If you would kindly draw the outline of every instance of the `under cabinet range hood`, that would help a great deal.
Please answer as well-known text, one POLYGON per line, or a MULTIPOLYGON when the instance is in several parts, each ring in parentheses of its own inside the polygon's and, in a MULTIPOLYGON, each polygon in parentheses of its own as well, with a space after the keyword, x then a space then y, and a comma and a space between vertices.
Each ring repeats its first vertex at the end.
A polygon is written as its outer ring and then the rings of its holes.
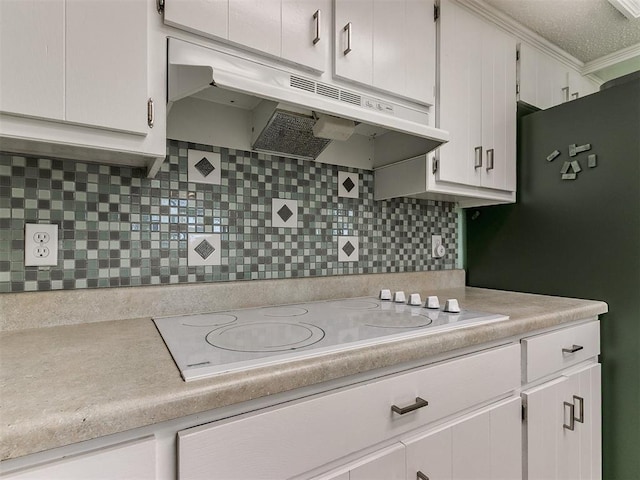
MULTIPOLYGON (((188 97, 209 100, 220 104, 252 110, 251 149, 300 158, 316 159, 332 141, 346 141, 354 132, 375 137, 393 131, 394 145, 400 143, 413 154, 427 153, 448 140, 448 133, 429 126, 430 107, 379 95, 373 95, 360 91, 355 87, 346 87, 331 80, 321 82, 312 74, 300 73, 294 69, 288 70, 273 62, 259 61, 169 37, 168 58, 168 101, 170 110, 173 103, 188 97), (243 99, 254 99, 246 101, 249 105, 238 105, 238 95, 243 99)), ((392 147, 386 146, 381 150, 390 151, 392 147)))

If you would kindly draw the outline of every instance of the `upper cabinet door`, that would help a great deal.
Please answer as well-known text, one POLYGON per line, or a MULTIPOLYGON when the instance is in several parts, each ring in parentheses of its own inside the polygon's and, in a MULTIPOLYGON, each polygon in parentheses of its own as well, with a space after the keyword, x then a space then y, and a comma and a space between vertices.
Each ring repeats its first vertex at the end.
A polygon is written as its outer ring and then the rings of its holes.
POLYGON ((439 148, 440 161, 437 180, 468 185, 480 185, 480 167, 474 167, 482 161, 483 154, 482 145, 482 43, 484 35, 484 27, 483 22, 461 7, 448 1, 442 0, 440 7, 440 100, 439 104, 440 128, 450 132, 450 141, 439 148))
POLYGON ((165 0, 164 19, 166 24, 186 29, 192 32, 215 38, 228 39, 228 22, 229 0, 165 0))
POLYGON ((407 72, 405 67, 407 42, 405 20, 405 0, 373 0, 373 55, 372 59, 373 65, 373 86, 382 90, 401 93, 403 92, 407 72))
POLYGON ((64 0, 1 0, 0 5, 0 111, 44 118, 62 120, 64 116, 64 0))
POLYGON ((228 37, 229 41, 275 56, 280 56, 281 50, 281 31, 282 27, 281 8, 281 0, 229 0, 228 37))
POLYGON ((369 0, 335 0, 334 4, 335 46, 334 50, 335 76, 368 85, 373 84, 373 2, 369 0))
POLYGON ((568 77, 570 69, 559 61, 523 42, 520 47, 520 74, 519 83, 520 87, 519 100, 542 109, 546 109, 564 102, 568 101, 570 97, 568 77))
POLYGON ((281 56, 285 59, 321 72, 325 70, 327 57, 329 50, 332 19, 331 4, 330 0, 309 0, 305 1, 295 0, 282 0, 282 49, 281 56))
POLYGON ((435 72, 436 58, 436 25, 433 13, 433 4, 422 0, 405 0, 405 26, 403 27, 406 37, 405 45, 403 49, 406 67, 405 90, 405 96, 431 105, 435 105, 435 82, 436 76, 435 72))
POLYGON ((486 25, 483 38, 482 113, 483 160, 481 170, 481 187, 512 191, 516 189, 516 108, 516 39, 500 30, 486 25))
POLYGON ((141 134, 148 134, 147 115, 148 85, 147 76, 147 1, 66 0, 66 37, 65 101, 66 121, 141 134))

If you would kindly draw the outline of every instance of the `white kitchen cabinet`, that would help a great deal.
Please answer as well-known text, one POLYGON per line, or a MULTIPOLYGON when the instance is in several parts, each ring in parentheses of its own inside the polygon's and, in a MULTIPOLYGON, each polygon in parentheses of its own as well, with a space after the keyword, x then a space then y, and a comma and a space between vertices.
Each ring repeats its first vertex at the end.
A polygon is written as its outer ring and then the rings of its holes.
MULTIPOLYGON (((520 384, 519 345, 507 345, 433 365, 412 370, 315 397, 179 432, 179 475, 181 479, 199 478, 206 474, 218 478, 232 479, 249 478, 259 479, 288 478, 316 469, 345 456, 376 445, 403 434, 514 391, 520 384), (392 405, 399 408, 414 407, 402 413, 392 411, 392 405)), ((388 455, 380 455, 380 471, 394 471, 399 452, 388 455)), ((365 475, 375 467, 362 465, 360 474, 365 475)))
POLYGON ((541 109, 546 109, 569 100, 569 67, 545 53, 522 41, 519 50, 519 100, 541 109))
POLYGON ((27 2, 9 0, 0 3, 2 10, 2 82, 0 89, 0 137, 5 150, 17 152, 149 167, 153 173, 159 166, 166 152, 165 123, 165 45, 150 19, 156 20, 157 14, 154 1, 119 2, 72 0, 41 2, 27 2), (150 113, 155 124, 148 121, 150 113))
POLYGON ((374 26, 373 17, 373 0, 360 1, 352 0, 334 0, 335 30, 334 67, 334 76, 368 85, 373 85, 373 30, 374 26))
POLYGON ((404 196, 431 199, 457 201, 462 207, 515 202, 516 180, 516 40, 495 26, 484 21, 459 4, 450 0, 443 0, 440 4, 440 17, 438 21, 438 30, 440 50, 439 77, 438 127, 450 132, 450 141, 437 149, 434 155, 423 155, 375 169, 375 200, 404 196))
POLYGON ((541 109, 546 109, 596 92, 600 89, 597 83, 582 75, 575 69, 522 41, 519 48, 519 76, 518 80, 519 100, 541 109))
POLYGON ((407 479, 420 478, 418 472, 432 480, 493 479, 516 479, 522 477, 521 421, 521 404, 519 398, 513 398, 496 405, 476 412, 435 431, 426 433, 403 441, 406 446, 407 479))
POLYGON ((143 135, 148 132, 147 115, 148 86, 147 75, 147 1, 65 0, 65 120, 76 124, 91 125, 116 130, 122 130, 143 135))
POLYGON ((229 0, 166 0, 164 6, 164 23, 201 35, 213 38, 222 39, 228 39, 229 0))
POLYGON ((528 480, 541 479, 575 479, 588 480, 601 478, 601 391, 600 364, 592 364, 580 370, 569 373, 542 385, 523 392, 523 400, 526 406, 527 416, 525 427, 525 436, 527 444, 527 454, 526 470, 528 480))
POLYGON ((433 17, 433 5, 428 2, 413 0, 335 0, 335 43, 334 54, 335 76, 430 105, 434 103, 435 61, 435 25, 433 17))
POLYGON ((523 339, 523 360, 528 381, 547 379, 544 383, 530 387, 525 384, 522 394, 526 420, 524 426, 525 452, 525 472, 529 480, 546 479, 568 479, 592 480, 601 478, 601 373, 597 358, 599 351, 599 322, 594 321, 523 339))
POLYGON ((259 50, 274 56, 279 56, 281 51, 281 31, 282 27, 281 12, 281 0, 230 0, 228 21, 229 29, 229 41, 243 45, 249 48, 259 50))
POLYGON ((152 436, 137 440, 67 457, 42 465, 13 472, 1 477, 5 480, 48 480, 55 479, 74 480, 143 479, 148 480, 156 478, 156 449, 155 440, 152 436))
POLYGON ((309 0, 305 1, 293 0, 282 0, 282 41, 281 58, 313 69, 320 72, 324 71, 328 61, 332 19, 331 0, 309 0))
POLYGON ((571 101, 597 92, 599 89, 599 85, 595 82, 584 76, 572 69, 569 72, 569 97, 571 101))
POLYGON ((451 141, 439 148, 436 177, 439 181, 512 192, 516 189, 515 167, 516 159, 516 66, 515 62, 516 42, 514 38, 476 17, 472 13, 450 1, 442 1, 440 8, 440 101, 439 105, 440 127, 450 132, 451 141))
POLYGON ((321 72, 325 70, 328 59, 331 27, 331 0, 261 0, 166 0, 164 8, 164 22, 168 25, 180 28, 202 36, 229 43, 278 58, 321 72))
POLYGON ((352 467, 349 471, 349 480, 404 480, 406 471, 405 462, 405 449, 403 445, 398 444, 386 449, 385 449, 366 459, 364 463, 352 467))
POLYGON ((64 8, 65 4, 64 0, 52 0, 45 2, 38 0, 3 0, 0 4, 0 111, 59 120, 64 119, 64 8))

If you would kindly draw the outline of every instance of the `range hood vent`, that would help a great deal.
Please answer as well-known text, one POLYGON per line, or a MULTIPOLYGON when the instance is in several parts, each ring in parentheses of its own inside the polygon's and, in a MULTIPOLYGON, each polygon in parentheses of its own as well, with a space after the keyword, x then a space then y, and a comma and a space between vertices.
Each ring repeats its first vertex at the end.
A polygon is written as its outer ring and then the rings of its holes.
POLYGON ((273 152, 298 157, 316 159, 332 140, 314 136, 312 130, 316 122, 313 117, 280 109, 276 109, 265 126, 258 135, 252 146, 255 150, 269 152, 273 152))
POLYGON ((349 137, 354 129, 350 125, 363 124, 385 131, 397 132, 421 139, 425 149, 419 153, 427 153, 448 140, 448 133, 429 126, 429 107, 401 101, 391 97, 375 96, 360 92, 353 88, 344 88, 331 80, 319 81, 286 70, 282 67, 259 62, 229 53, 169 38, 168 97, 169 107, 177 100, 198 94, 212 86, 262 99, 272 109, 266 114, 261 112, 259 121, 253 121, 252 148, 259 150, 305 158, 316 158, 328 145, 332 138, 343 140, 349 137), (323 122, 317 125, 319 119, 324 117, 323 122))

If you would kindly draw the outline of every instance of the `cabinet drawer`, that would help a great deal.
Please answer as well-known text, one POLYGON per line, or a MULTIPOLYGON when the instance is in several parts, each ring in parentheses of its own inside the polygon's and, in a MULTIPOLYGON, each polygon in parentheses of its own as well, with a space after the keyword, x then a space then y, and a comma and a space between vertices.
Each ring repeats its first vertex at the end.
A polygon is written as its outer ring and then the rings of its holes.
POLYGON ((598 355, 600 351, 600 339, 599 320, 552 332, 531 337, 522 340, 522 351, 525 368, 524 382, 527 383, 561 370, 598 355))
POLYGON ((386 377, 305 400, 294 402, 263 411, 185 430, 179 433, 179 479, 199 478, 258 479, 285 478, 300 474, 362 449, 511 391, 520 386, 520 345, 510 345, 489 350, 426 367, 386 377), (401 415, 392 411, 392 406, 405 407, 415 403, 418 396, 427 401, 428 405, 401 415))

